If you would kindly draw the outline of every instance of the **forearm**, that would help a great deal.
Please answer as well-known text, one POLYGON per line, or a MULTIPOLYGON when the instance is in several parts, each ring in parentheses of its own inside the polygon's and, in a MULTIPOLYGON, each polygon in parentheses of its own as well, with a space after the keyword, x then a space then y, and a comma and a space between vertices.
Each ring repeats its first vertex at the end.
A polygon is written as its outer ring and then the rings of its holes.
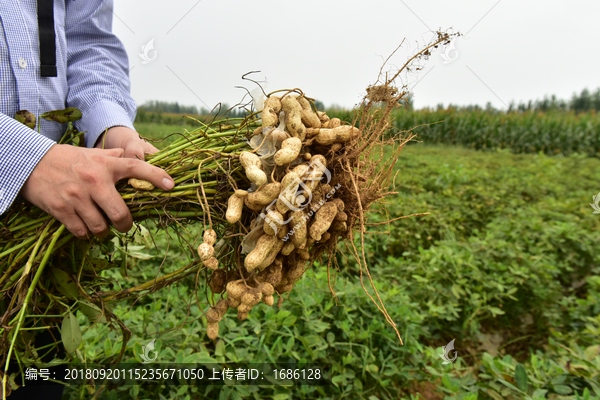
POLYGON ((39 134, 33 130, 5 115, 0 113, 0 214, 4 213, 12 204, 17 197, 23 185, 33 170, 46 153, 55 142, 39 134))

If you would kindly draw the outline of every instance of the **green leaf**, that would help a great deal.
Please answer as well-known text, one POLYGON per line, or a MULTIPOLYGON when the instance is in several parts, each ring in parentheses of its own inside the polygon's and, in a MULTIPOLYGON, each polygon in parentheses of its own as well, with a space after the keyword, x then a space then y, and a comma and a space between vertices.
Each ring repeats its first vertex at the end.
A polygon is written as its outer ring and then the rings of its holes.
POLYGON ((505 380, 501 379, 498 379, 498 381, 507 387, 518 392, 522 393, 522 391, 514 385, 510 383, 505 380))
POLYGON ((489 310, 492 314, 494 318, 495 316, 499 315, 503 315, 504 313, 504 311, 497 307, 490 307, 489 310))
POLYGON ((201 353, 198 357, 196 362, 200 364, 216 364, 217 362, 217 360, 209 355, 205 353, 201 353))
POLYGON ((80 328, 76 318, 70 311, 63 319, 61 329, 61 336, 63 344, 66 351, 70 353, 75 352, 81 343, 82 340, 80 328))
POLYGON ((564 385, 557 385, 553 388, 556 393, 562 395, 568 395, 572 393, 572 389, 568 386, 564 385))
POLYGON ((77 299, 79 296, 79 292, 77 286, 74 281, 72 277, 64 271, 58 268, 51 268, 51 274, 50 276, 51 280, 54 284, 58 291, 66 297, 72 299, 77 299))
POLYGON ((112 343, 109 338, 106 338, 104 342, 104 347, 105 355, 108 357, 112 355, 112 343))
POLYGON ((285 400, 289 399, 289 394, 285 393, 279 393, 272 398, 275 400, 285 400))
POLYGON ((180 364, 184 363, 183 362, 184 355, 183 351, 179 350, 176 355, 176 358, 175 363, 180 364))
POLYGON ((144 361, 140 358, 140 354, 144 354, 143 353, 142 345, 138 342, 135 342, 133 345, 133 349, 134 357, 140 362, 144 361))
POLYGON ((134 242, 140 245, 142 245, 147 249, 151 249, 153 244, 152 243, 151 233, 149 232, 147 228, 140 224, 139 224, 131 228, 135 230, 134 238, 134 242))
POLYGON ((487 389, 486 393, 495 400, 504 400, 502 396, 498 393, 492 389, 487 389))
POLYGON ((360 392, 364 391, 363 390, 363 385, 360 379, 356 378, 354 381, 354 387, 360 392))
POLYGON ((114 267, 115 264, 110 262, 104 258, 88 258, 89 262, 84 264, 84 269, 89 270, 94 269, 97 273, 101 271, 109 268, 114 267))
POLYGON ((50 111, 45 113, 40 116, 49 121, 53 121, 57 122, 62 123, 72 122, 81 119, 82 115, 81 111, 74 107, 70 107, 65 109, 59 110, 50 111))
POLYGON ((180 396, 181 396, 186 393, 188 389, 188 385, 181 385, 177 390, 177 395, 180 396))
POLYGON ((197 358, 198 358, 198 353, 192 353, 192 354, 185 356, 183 362, 185 364, 191 363, 195 363, 197 358))
POLYGON ((528 379, 526 371, 523 365, 519 363, 516 367, 515 370, 515 381, 517 385, 523 392, 527 392, 528 388, 528 379))
POLYGON ((445 387, 453 393, 458 391, 460 387, 458 384, 454 384, 454 381, 446 374, 445 373, 442 377, 442 382, 445 387))
POLYGON ((146 248, 144 245, 128 245, 124 247, 120 244, 118 236, 112 239, 113 246, 114 244, 115 249, 130 257, 137 259, 144 260, 148 260, 156 257, 142 252, 140 251, 146 248))
POLYGON ((339 385, 343 383, 346 379, 345 375, 337 375, 332 378, 332 382, 334 385, 339 387, 339 385))
POLYGON ((80 301, 78 305, 79 310, 90 319, 91 322, 95 323, 99 322, 100 323, 106 323, 107 321, 102 311, 99 307, 94 304, 87 301, 80 301))
POLYGON ((130 392, 131 398, 136 399, 138 398, 140 387, 139 385, 133 385, 130 390, 130 392))
POLYGON ((373 364, 369 364, 366 369, 371 373, 373 374, 377 374, 379 372, 379 368, 378 366, 373 364))
POLYGON ((294 337, 292 336, 291 336, 288 341, 285 347, 288 352, 291 351, 295 343, 294 337))
POLYGON ((326 336, 327 342, 331 344, 333 344, 335 341, 335 334, 332 332, 328 332, 326 336))
POLYGON ((215 354, 217 356, 224 356, 225 352, 225 343, 221 340, 217 342, 217 344, 214 355, 215 354))
POLYGON ((589 361, 590 361, 594 358, 600 356, 600 345, 594 345, 587 347, 584 351, 584 358, 589 361))

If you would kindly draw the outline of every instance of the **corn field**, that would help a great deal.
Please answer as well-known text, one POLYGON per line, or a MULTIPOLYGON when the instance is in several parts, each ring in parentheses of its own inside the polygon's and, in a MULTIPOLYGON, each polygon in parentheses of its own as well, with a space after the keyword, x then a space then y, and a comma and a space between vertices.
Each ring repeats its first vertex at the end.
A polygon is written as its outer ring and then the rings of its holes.
MULTIPOLYGON (((460 145, 479 150, 511 149, 513 153, 526 153, 565 154, 579 153, 600 158, 600 116, 593 111, 580 114, 569 112, 536 112, 532 111, 508 113, 480 110, 458 110, 450 108, 437 110, 397 110, 394 120, 394 127, 399 130, 408 130, 416 126, 414 130, 419 141, 430 144, 449 144, 460 145)), ((347 111, 327 112, 343 120, 352 120, 351 113, 347 111)))

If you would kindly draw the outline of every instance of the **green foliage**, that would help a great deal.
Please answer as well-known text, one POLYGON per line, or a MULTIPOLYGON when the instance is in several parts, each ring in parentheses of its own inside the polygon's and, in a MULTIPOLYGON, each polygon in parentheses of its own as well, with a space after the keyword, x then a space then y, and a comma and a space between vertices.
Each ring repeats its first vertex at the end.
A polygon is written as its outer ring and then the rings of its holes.
MULTIPOLYGON (((342 254, 337 260, 345 269, 331 275, 337 298, 330 293, 325 266, 317 265, 309 271, 279 308, 261 304, 254 309, 245 322, 239 322, 231 310, 220 323, 219 341, 213 342, 206 337, 206 323, 196 301, 196 293, 203 309, 210 295, 202 283, 196 288, 194 276, 134 302, 123 302, 113 310, 133 332, 123 361, 134 361, 145 344, 155 338, 159 362, 248 363, 298 361, 330 364, 333 378, 332 386, 238 386, 222 388, 195 385, 108 387, 99 398, 177 399, 181 398, 258 399, 424 399, 419 383, 428 383, 443 399, 599 399, 600 335, 599 219, 588 204, 600 180, 600 160, 576 156, 515 155, 507 152, 484 153, 458 148, 418 146, 407 147, 402 154, 397 181, 399 194, 387 205, 390 217, 428 211, 433 215, 402 220, 370 228, 365 247, 372 277, 392 319, 396 322, 406 344, 402 346, 382 315, 363 291, 356 265, 342 254), (441 347, 455 337, 456 362, 442 365, 441 347), (390 232, 376 235, 375 230, 390 232)), ((179 248, 165 233, 152 233, 161 253, 129 270, 125 277, 116 269, 101 272, 117 286, 128 287, 153 278, 161 264, 161 274, 175 270, 192 259, 185 245, 179 248), (163 264, 162 254, 169 241, 170 255, 163 264)), ((78 315, 84 341, 80 350, 89 362, 113 361, 121 348, 120 334, 103 323, 92 325, 82 313, 78 315)), ((65 398, 78 399, 90 398, 85 387, 69 389, 65 398)), ((385 216, 374 216, 370 222, 385 221, 385 216)), ((192 242, 199 230, 191 230, 192 242)), ((365 277, 365 286, 374 294, 365 277)))
POLYGON ((163 113, 164 112, 174 113, 191 114, 199 114, 198 108, 195 106, 191 106, 181 105, 177 102, 170 102, 154 100, 149 100, 139 107, 146 111, 163 113))
POLYGON ((507 148, 516 153, 526 153, 565 154, 580 153, 598 157, 600 153, 600 136, 598 136, 599 116, 593 113, 575 115, 571 113, 543 113, 539 112, 509 113, 478 111, 457 111, 453 109, 431 111, 397 112, 394 125, 398 130, 407 130, 419 125, 414 131, 418 135, 418 139, 430 144, 440 143, 461 145, 479 150, 490 150, 507 148))
MULTIPOLYGON (((600 157, 600 136, 598 132, 600 117, 594 111, 581 114, 570 112, 538 112, 532 111, 507 113, 493 110, 460 110, 453 108, 430 110, 408 110, 401 108, 395 114, 393 125, 399 132, 414 129, 418 140, 428 144, 446 144, 459 145, 478 150, 510 149, 513 153, 544 153, 549 155, 578 153, 596 157, 600 157)), ((352 122, 352 112, 343 110, 328 111, 328 115, 352 122)))

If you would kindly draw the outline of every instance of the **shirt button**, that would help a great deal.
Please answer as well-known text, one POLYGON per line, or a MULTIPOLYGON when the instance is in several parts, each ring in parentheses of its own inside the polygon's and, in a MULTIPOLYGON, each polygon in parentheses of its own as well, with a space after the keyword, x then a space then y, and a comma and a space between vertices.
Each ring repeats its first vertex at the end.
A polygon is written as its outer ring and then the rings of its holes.
POLYGON ((19 64, 20 68, 25 69, 27 66, 27 62, 24 58, 20 58, 19 60, 19 64))

